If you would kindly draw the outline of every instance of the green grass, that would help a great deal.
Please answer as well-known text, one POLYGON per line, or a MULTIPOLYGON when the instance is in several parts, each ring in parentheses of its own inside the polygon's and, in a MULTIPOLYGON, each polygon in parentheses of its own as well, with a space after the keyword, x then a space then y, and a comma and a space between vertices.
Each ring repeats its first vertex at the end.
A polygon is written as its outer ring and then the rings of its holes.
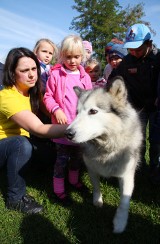
POLYGON ((150 184, 146 175, 136 174, 135 187, 132 199, 130 205, 130 211, 128 224, 125 233, 116 235, 112 233, 112 222, 119 200, 119 190, 117 180, 113 179, 108 180, 102 179, 101 183, 102 193, 103 191, 104 204, 103 208, 97 208, 92 205, 92 190, 88 175, 86 171, 83 172, 82 179, 85 184, 89 188, 89 192, 82 195, 76 192, 73 192, 71 188, 68 189, 73 200, 73 206, 69 208, 60 206, 53 201, 51 179, 51 171, 39 171, 37 169, 27 176, 27 189, 30 194, 34 196, 39 203, 43 204, 44 208, 44 213, 37 215, 26 215, 14 211, 10 211, 5 208, 4 198, 2 193, 6 191, 6 183, 4 171, 0 172, 0 177, 2 185, 0 197, 0 243, 5 244, 43 244, 66 243, 96 243, 94 244, 109 243, 160 243, 160 187, 154 187, 150 184))
POLYGON ((89 192, 82 195, 76 192, 73 192, 71 188, 68 187, 69 192, 74 203, 70 208, 62 207, 55 203, 54 203, 52 191, 52 169, 51 167, 45 170, 39 169, 35 167, 27 173, 27 187, 28 193, 35 197, 36 200, 44 206, 44 213, 37 215, 27 215, 13 211, 7 210, 5 207, 4 197, 6 190, 6 183, 5 170, 0 171, 0 244, 39 244, 70 243, 99 244, 108 243, 139 244, 148 243, 156 244, 160 243, 160 187, 153 187, 149 182, 147 173, 143 175, 137 172, 135 179, 135 187, 130 205, 128 225, 125 232, 121 234, 112 234, 112 222, 119 200, 119 189, 117 179, 101 180, 101 186, 104 202, 104 206, 101 208, 97 208, 92 205, 92 187, 86 170, 83 171, 82 176, 82 180, 89 190, 89 192))

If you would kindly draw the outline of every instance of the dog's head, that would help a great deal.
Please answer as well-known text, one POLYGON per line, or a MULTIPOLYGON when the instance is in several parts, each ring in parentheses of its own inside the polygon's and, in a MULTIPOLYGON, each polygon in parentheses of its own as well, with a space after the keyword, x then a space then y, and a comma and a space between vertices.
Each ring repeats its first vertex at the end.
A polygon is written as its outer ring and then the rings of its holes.
POLYGON ((86 142, 101 136, 104 134, 109 136, 112 132, 112 136, 117 133, 121 133, 122 126, 124 122, 124 120, 127 115, 127 110, 132 109, 127 100, 127 91, 122 78, 117 76, 110 84, 107 88, 96 88, 92 90, 84 90, 79 87, 74 87, 74 90, 78 97, 77 116, 73 122, 69 126, 66 131, 66 137, 74 142, 79 143, 86 142))

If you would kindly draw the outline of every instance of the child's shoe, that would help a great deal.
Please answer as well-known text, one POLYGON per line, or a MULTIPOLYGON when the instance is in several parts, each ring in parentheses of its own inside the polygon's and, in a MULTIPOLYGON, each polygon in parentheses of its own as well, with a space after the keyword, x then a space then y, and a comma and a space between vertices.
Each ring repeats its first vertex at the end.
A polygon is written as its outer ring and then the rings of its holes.
POLYGON ((71 199, 67 196, 65 192, 60 194, 55 194, 54 192, 54 201, 61 205, 62 206, 68 206, 72 204, 72 203, 71 199))
POLYGON ((73 187, 78 190, 78 189, 82 189, 84 185, 80 182, 75 183, 77 184, 71 184, 72 186, 73 187))
POLYGON ((88 188, 83 184, 80 182, 79 182, 75 184, 70 184, 74 190, 75 190, 82 193, 88 192, 88 188))

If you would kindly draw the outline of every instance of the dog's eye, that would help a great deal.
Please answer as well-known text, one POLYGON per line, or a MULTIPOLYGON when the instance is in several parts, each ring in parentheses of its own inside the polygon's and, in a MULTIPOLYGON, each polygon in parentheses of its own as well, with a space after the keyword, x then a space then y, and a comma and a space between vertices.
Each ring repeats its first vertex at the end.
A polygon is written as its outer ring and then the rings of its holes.
POLYGON ((97 113, 98 111, 94 109, 90 109, 89 114, 92 115, 97 113))

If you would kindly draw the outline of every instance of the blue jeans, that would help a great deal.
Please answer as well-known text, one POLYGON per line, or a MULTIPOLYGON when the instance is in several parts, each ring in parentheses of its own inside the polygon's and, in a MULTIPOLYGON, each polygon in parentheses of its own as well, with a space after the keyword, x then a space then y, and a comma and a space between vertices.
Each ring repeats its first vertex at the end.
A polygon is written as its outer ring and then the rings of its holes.
POLYGON ((22 136, 13 136, 8 138, 2 139, 0 141, 0 167, 1 167, 6 164, 7 168, 7 178, 8 184, 7 199, 11 201, 15 201, 19 200, 25 195, 26 191, 26 184, 23 175, 25 168, 30 160, 32 155, 32 145, 26 137, 22 136))

